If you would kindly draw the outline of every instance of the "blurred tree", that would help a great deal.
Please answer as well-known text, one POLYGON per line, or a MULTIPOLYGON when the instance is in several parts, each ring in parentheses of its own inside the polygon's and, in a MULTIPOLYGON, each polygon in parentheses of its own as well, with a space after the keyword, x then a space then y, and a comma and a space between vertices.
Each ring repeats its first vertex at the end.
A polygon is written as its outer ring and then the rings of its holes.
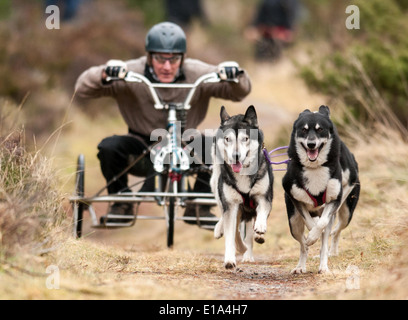
POLYGON ((132 7, 138 8, 143 12, 144 18, 144 22, 146 27, 150 27, 159 22, 163 21, 165 18, 165 7, 164 0, 127 0, 128 4, 132 7))
POLYGON ((1 0, 0 3, 0 19, 4 19, 9 17, 11 10, 11 0, 1 0))
POLYGON ((408 1, 406 0, 396 0, 396 2, 400 7, 401 9, 406 10, 408 9, 408 1))
MULTIPOLYGON (((361 121, 384 119, 384 114, 392 109, 394 120, 397 119, 408 129, 408 110, 407 106, 408 94, 408 39, 406 35, 408 31, 408 14, 406 10, 402 10, 402 5, 407 1, 391 0, 385 2, 381 0, 353 0, 353 4, 359 6, 361 30, 348 30, 344 23, 346 17, 345 8, 352 2, 348 1, 334 0, 339 3, 343 2, 342 8, 338 8, 337 15, 343 17, 337 26, 332 26, 327 36, 327 42, 331 45, 327 54, 318 53, 315 57, 316 61, 302 68, 302 75, 310 87, 323 93, 338 98, 342 98, 355 116, 361 121), (336 35, 332 34, 333 30, 340 30, 343 37, 340 44, 332 42, 336 35)), ((319 12, 311 12, 311 15, 317 14, 312 20, 321 18, 320 14, 325 11, 321 7, 319 12)), ((328 7, 326 12, 331 12, 328 7)))

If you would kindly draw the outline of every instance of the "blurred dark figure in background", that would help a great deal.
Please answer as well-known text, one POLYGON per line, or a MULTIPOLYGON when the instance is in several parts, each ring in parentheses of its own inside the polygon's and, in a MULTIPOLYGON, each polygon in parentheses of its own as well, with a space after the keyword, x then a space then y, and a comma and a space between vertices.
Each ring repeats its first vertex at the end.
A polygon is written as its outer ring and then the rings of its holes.
POLYGON ((205 24, 207 24, 207 19, 202 8, 201 0, 166 0, 165 4, 166 6, 166 10, 167 20, 177 24, 184 28, 188 27, 195 17, 205 24))
POLYGON ((299 10, 299 0, 262 0, 258 7, 252 28, 246 32, 246 36, 251 40, 256 40, 256 51, 255 55, 257 59, 266 60, 272 60, 277 59, 281 56, 282 47, 289 45, 293 42, 294 36, 294 29, 299 10))
POLYGON ((62 14, 62 19, 63 21, 67 21, 72 20, 76 16, 81 0, 46 0, 45 2, 45 6, 47 7, 51 5, 55 5, 58 6, 62 14))

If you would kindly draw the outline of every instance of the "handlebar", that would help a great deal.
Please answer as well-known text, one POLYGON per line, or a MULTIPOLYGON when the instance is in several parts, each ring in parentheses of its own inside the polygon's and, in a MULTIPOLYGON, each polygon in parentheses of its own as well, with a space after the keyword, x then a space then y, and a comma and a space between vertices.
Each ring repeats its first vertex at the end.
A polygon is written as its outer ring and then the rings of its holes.
POLYGON ((189 110, 191 107, 190 103, 198 86, 203 83, 217 83, 221 81, 219 75, 215 72, 209 73, 202 76, 196 80, 194 84, 188 84, 166 83, 153 83, 148 79, 144 76, 140 74, 135 72, 129 71, 126 75, 124 79, 118 78, 113 78, 109 77, 105 80, 109 82, 112 81, 123 80, 130 83, 144 83, 149 89, 153 98, 155 105, 154 104, 155 109, 166 109, 168 105, 166 105, 161 102, 155 89, 157 88, 180 89, 191 89, 185 100, 183 104, 185 110, 189 110))

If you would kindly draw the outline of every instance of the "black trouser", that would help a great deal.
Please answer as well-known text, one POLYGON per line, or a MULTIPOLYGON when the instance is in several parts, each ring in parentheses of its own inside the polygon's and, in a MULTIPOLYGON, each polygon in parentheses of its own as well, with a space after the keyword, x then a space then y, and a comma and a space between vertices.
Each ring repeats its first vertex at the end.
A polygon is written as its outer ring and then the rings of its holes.
MULTIPOLYGON (((131 159, 135 159, 141 155, 148 147, 151 143, 150 139, 146 137, 130 135, 121 136, 115 135, 104 139, 98 146, 99 151, 98 156, 100 163, 102 172, 108 184, 108 193, 129 192, 128 183, 128 178, 126 173, 116 179, 115 181, 111 182, 114 177, 119 175, 130 163, 131 159)), ((150 154, 147 154, 144 160, 138 162, 130 172, 138 176, 147 177, 153 176, 155 172, 150 158, 150 154)), ((211 192, 209 184, 210 178, 210 174, 206 172, 199 172, 197 178, 197 180, 194 186, 193 192, 200 192, 204 193, 211 192)), ((154 191, 154 179, 147 179, 141 191, 154 191)), ((203 136, 202 154, 195 154, 204 164, 206 150, 205 147, 210 145, 209 143, 205 144, 205 139, 210 139, 203 136)), ((196 163, 191 166, 196 166, 196 163)), ((207 150, 207 153, 211 151, 207 150)))

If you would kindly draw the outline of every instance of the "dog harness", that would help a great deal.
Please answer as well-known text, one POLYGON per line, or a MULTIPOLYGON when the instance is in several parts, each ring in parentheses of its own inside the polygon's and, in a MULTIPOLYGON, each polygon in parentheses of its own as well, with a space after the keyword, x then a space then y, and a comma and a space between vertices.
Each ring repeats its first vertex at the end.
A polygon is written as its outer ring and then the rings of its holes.
POLYGON ((248 193, 243 193, 239 190, 237 188, 233 188, 241 195, 243 202, 243 206, 250 209, 256 209, 257 205, 256 201, 252 198, 250 197, 248 193))
POLYGON ((317 197, 315 197, 312 195, 310 193, 307 189, 303 188, 313 202, 314 203, 314 207, 316 208, 320 206, 321 206, 326 203, 326 197, 327 189, 325 190, 323 194, 322 194, 317 197))
MULTIPOLYGON (((288 149, 289 147, 287 146, 279 147, 269 152, 267 150, 263 142, 262 150, 265 158, 268 164, 269 163, 271 165, 276 165, 287 164, 290 162, 290 158, 286 159, 285 160, 276 162, 271 160, 271 158, 279 157, 288 155, 288 152, 284 153, 273 155, 274 152, 281 150, 288 149)), ((273 171, 286 171, 286 169, 273 169, 273 171)))

